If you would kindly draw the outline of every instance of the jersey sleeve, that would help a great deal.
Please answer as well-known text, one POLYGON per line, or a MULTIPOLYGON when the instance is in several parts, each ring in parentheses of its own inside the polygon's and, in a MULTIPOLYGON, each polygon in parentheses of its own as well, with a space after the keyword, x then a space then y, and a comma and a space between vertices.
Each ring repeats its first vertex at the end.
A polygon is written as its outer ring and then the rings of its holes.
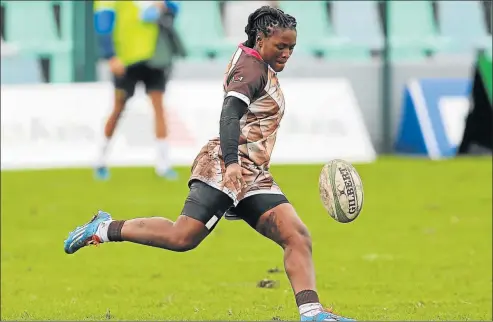
POLYGON ((101 56, 106 59, 109 59, 115 56, 115 49, 113 39, 113 32, 116 19, 116 14, 115 10, 116 2, 114 1, 94 1, 94 15, 93 20, 98 42, 97 41, 98 45, 101 56))
POLYGON ((98 1, 94 1, 94 24, 95 30, 97 34, 108 34, 113 31, 116 18, 116 1, 100 1, 96 0, 98 1))
POLYGON ((226 87, 225 86, 226 97, 233 96, 238 98, 245 102, 249 106, 260 94, 266 85, 266 80, 267 78, 266 71, 261 63, 252 59, 245 59, 241 62, 238 62, 231 73, 228 77, 226 87))

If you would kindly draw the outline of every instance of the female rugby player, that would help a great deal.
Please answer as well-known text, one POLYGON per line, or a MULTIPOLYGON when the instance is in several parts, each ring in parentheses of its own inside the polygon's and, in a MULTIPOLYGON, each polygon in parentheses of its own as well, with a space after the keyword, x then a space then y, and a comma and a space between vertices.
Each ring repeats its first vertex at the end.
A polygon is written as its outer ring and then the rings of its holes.
POLYGON ((261 234, 279 244, 284 250, 285 269, 294 292, 302 321, 352 321, 322 309, 316 290, 315 275, 312 259, 312 244, 308 230, 274 180, 269 170, 270 159, 285 106, 284 97, 276 75, 283 70, 296 44, 296 19, 278 9, 263 6, 250 15, 245 30, 249 39, 238 47, 228 66, 224 78, 225 97, 221 113, 219 137, 211 139, 198 154, 192 166, 192 172, 189 182, 190 191, 181 213, 176 222, 160 217, 115 220, 107 213, 99 211, 90 222, 72 231, 65 243, 65 253, 72 254, 86 245, 108 242, 126 241, 179 252, 189 251, 195 248, 208 236, 227 209, 231 208, 233 213, 242 219, 261 234))

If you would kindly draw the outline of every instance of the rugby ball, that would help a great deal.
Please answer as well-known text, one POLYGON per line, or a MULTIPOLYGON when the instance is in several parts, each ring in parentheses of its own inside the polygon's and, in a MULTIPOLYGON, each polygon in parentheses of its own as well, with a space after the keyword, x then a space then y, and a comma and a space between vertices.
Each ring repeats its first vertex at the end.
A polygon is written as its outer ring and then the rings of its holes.
POLYGON ((319 177, 319 190, 322 203, 326 210, 332 218, 341 223, 348 223, 356 219, 360 214, 363 204, 364 193, 361 179, 355 168, 349 163, 343 160, 333 160, 323 166, 322 170, 319 177))

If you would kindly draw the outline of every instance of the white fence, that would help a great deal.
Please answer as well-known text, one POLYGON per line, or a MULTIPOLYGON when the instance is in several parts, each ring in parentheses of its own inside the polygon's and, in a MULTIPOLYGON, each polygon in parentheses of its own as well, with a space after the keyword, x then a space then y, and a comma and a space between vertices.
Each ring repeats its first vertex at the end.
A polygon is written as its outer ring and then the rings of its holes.
MULTIPOLYGON (((111 108, 113 93, 111 83, 17 86, 1 86, 1 169, 81 167, 92 166, 95 160, 98 143, 101 139, 104 121, 111 108)), ((286 101, 286 110, 272 159, 272 163, 322 163, 334 158, 341 158, 353 162, 372 162, 376 156, 350 83, 344 79, 283 79, 282 85, 286 101)), ((175 165, 190 165, 196 154, 206 141, 218 134, 219 120, 223 97, 221 81, 171 81, 168 86, 165 100, 170 126, 170 139, 172 159, 175 165)), ((109 159, 111 165, 137 166, 154 164, 155 157, 153 112, 149 102, 143 91, 139 90, 129 103, 115 134, 109 159)))

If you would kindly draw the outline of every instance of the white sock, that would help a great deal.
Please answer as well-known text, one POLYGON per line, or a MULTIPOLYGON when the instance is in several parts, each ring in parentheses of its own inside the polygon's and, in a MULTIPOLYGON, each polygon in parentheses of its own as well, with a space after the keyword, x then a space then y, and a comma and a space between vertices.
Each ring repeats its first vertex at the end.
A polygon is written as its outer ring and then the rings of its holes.
POLYGON ((300 304, 299 309, 300 315, 309 316, 314 316, 323 311, 323 307, 322 306, 320 303, 309 303, 301 305, 300 304))
POLYGON ((101 223, 98 227, 98 228, 96 232, 96 236, 98 236, 101 240, 103 242, 109 242, 108 235, 108 230, 109 224, 114 220, 109 220, 101 223))
POLYGON ((169 156, 169 145, 167 139, 157 139, 156 142, 157 153, 157 157, 156 170, 161 171, 165 171, 169 169, 171 165, 170 163, 169 156))
POLYGON ((105 136, 101 142, 101 145, 99 150, 99 154, 97 162, 97 166, 100 167, 106 166, 106 157, 108 149, 111 139, 111 137, 109 138, 105 136))

